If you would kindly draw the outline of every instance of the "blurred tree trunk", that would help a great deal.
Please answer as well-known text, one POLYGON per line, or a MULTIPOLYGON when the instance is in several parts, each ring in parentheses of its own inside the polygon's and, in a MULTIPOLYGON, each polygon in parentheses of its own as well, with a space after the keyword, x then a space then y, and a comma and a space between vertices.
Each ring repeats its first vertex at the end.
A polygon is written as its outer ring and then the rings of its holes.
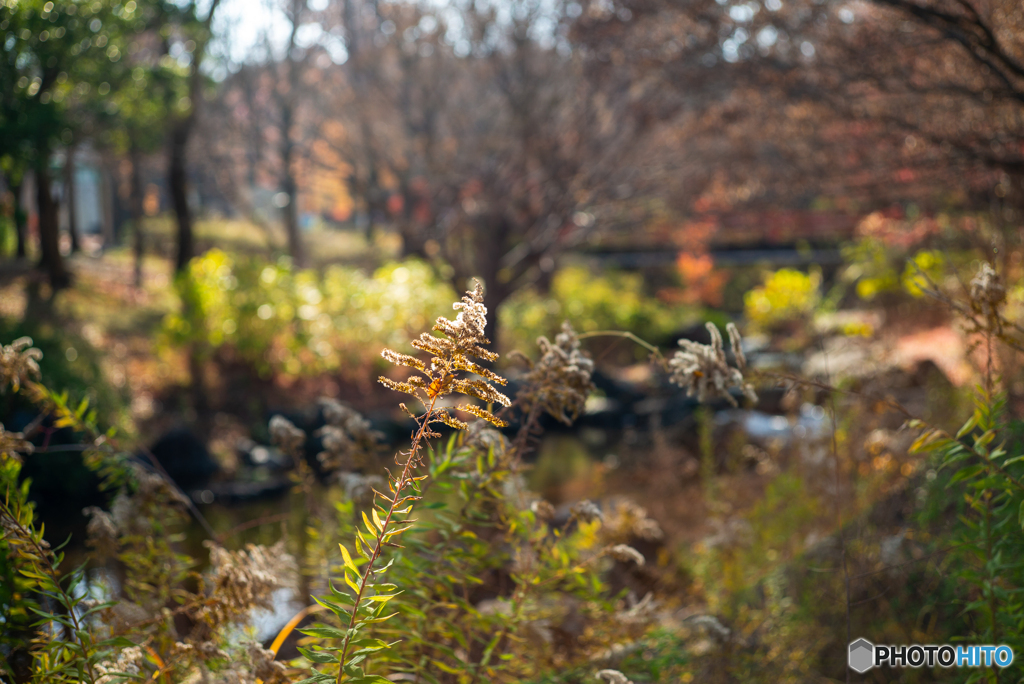
POLYGON ((299 76, 296 52, 297 48, 297 35, 301 21, 301 13, 305 10, 306 4, 305 0, 292 0, 290 16, 291 28, 285 55, 285 80, 284 87, 279 83, 277 91, 281 115, 281 139, 282 181, 283 189, 288 199, 287 205, 283 208, 289 253, 296 268, 304 268, 307 260, 300 232, 297 196, 297 184, 295 176, 296 147, 293 130, 294 125, 299 76))
POLYGON ((172 128, 169 142, 168 181, 172 204, 177 224, 177 247, 175 263, 175 271, 181 273, 195 254, 193 227, 193 221, 188 201, 187 170, 187 146, 192 131, 194 119, 191 115, 175 123, 172 128))
POLYGON ((141 289, 143 282, 143 267, 144 245, 143 222, 144 213, 143 206, 143 194, 141 164, 141 152, 133 135, 129 151, 131 166, 131 196, 130 203, 133 231, 134 265, 134 285, 136 289, 141 289))
POLYGON ((55 292, 71 285, 71 277, 66 268, 59 246, 59 227, 58 204, 52 195, 51 178, 47 163, 49 155, 40 155, 42 161, 37 164, 35 175, 38 213, 38 220, 41 254, 39 268, 47 272, 51 286, 55 292))
POLYGON ((81 251, 81 244, 77 218, 75 198, 74 160, 75 156, 75 146, 71 145, 67 147, 64 169, 64 200, 67 208, 68 226, 71 242, 71 253, 77 253, 81 251))
POLYGON ((221 0, 212 0, 205 16, 199 20, 196 2, 189 3, 188 11, 199 24, 194 35, 195 46, 189 67, 188 84, 189 99, 188 112, 179 117, 172 117, 168 147, 168 183, 177 223, 177 252, 175 262, 175 273, 181 273, 195 254, 193 219, 188 201, 187 155, 189 141, 194 130, 199 106, 203 98, 203 86, 204 76, 201 70, 206 48, 211 37, 211 27, 214 16, 221 0))
POLYGON ((15 184, 11 184, 11 191, 14 198, 13 217, 17 239, 16 258, 21 259, 27 257, 27 250, 26 219, 27 213, 23 205, 22 195, 24 187, 22 180, 15 184))
POLYGON ((503 273, 502 259, 507 250, 507 241, 513 233, 513 226, 505 216, 492 214, 477 218, 473 238, 478 244, 466 245, 470 258, 464 261, 461 269, 455 269, 456 282, 452 284, 460 295, 463 290, 472 289, 471 278, 480 278, 485 286, 484 303, 488 311, 485 330, 485 336, 496 346, 499 342, 500 327, 498 312, 499 308, 514 292, 512 285, 507 279, 508 273, 503 273))

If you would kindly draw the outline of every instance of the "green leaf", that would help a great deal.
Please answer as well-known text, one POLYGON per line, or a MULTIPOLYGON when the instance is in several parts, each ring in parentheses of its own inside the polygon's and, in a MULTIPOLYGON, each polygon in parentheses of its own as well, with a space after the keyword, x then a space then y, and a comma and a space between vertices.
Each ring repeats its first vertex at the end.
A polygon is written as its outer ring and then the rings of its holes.
POLYGON ((98 648, 131 648, 136 646, 137 644, 123 636, 120 636, 101 641, 94 645, 98 648))
POLYGON ((314 596, 313 598, 316 603, 332 611, 340 619, 344 620, 350 617, 349 609, 347 608, 331 602, 314 596))
POLYGON ((325 626, 316 626, 314 627, 304 628, 297 630, 301 633, 310 636, 325 638, 345 639, 345 631, 333 627, 325 626))
POLYGON ((333 675, 322 673, 315 673, 310 677, 295 684, 313 684, 321 682, 335 681, 335 676, 333 675))
POLYGON ((980 416, 976 413, 960 428, 956 435, 958 439, 962 437, 972 431, 977 425, 980 416))
POLYGON ((338 662, 337 656, 332 653, 321 651, 314 651, 300 647, 296 649, 307 659, 313 662, 323 664, 338 662))

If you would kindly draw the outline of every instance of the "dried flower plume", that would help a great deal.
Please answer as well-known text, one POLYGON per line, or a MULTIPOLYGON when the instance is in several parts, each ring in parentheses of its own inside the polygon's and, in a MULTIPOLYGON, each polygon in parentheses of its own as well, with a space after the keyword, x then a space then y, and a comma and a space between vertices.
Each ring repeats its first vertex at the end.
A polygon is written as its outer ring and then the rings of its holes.
POLYGON ((142 649, 136 645, 122 650, 118 655, 116 661, 104 661, 97 664, 96 669, 101 676, 96 680, 97 684, 110 684, 127 682, 139 679, 140 666, 144 661, 144 655, 142 649))
POLYGON ((605 552, 616 560, 626 563, 634 563, 639 566, 643 566, 645 562, 644 556, 634 548, 625 544, 617 544, 606 549, 605 552))
POLYGON ((285 453, 293 456, 297 456, 305 443, 306 439, 306 433, 297 427, 285 417, 280 415, 274 415, 271 419, 268 426, 272 443, 285 453))
POLYGON ((284 542, 280 541, 271 548, 249 544, 245 550, 229 551, 211 542, 206 543, 210 550, 212 594, 208 603, 201 612, 201 616, 214 625, 236 621, 248 615, 251 610, 256 607, 271 609, 271 595, 274 590, 287 584, 287 579, 293 570, 294 560, 284 551, 284 542))
POLYGON ((729 391, 733 388, 740 389, 752 403, 758 400, 751 384, 744 382, 743 372, 746 368, 746 360, 741 347, 741 337, 735 325, 730 322, 726 327, 738 368, 734 368, 728 365, 722 338, 716 326, 708 321, 706 327, 711 337, 711 344, 707 345, 684 339, 679 340, 679 346, 683 349, 676 351, 668 363, 671 373, 669 381, 686 389, 688 396, 695 396, 701 402, 718 397, 726 399, 732 406, 739 406, 729 391))
POLYGON ((998 274, 990 264, 986 262, 981 265, 975 277, 970 281, 970 300, 971 306, 988 319, 998 319, 998 311, 1001 305, 1005 302, 1007 293, 998 274))
POLYGON ((39 377, 40 369, 38 363, 43 355, 40 349, 32 347, 33 340, 28 337, 22 337, 7 345, 0 345, 0 388, 11 386, 16 393, 28 379, 39 377))
MULTIPOLYGON (((412 342, 412 346, 432 355, 429 364, 418 358, 386 349, 381 352, 382 357, 395 364, 412 368, 420 372, 402 383, 382 376, 378 380, 388 388, 414 396, 427 406, 438 398, 452 394, 461 394, 491 404, 510 405, 509 398, 495 389, 490 383, 505 385, 507 380, 473 361, 471 357, 490 362, 497 359, 498 355, 483 346, 490 343, 484 334, 487 310, 483 303, 483 287, 478 281, 474 289, 452 306, 459 312, 454 321, 440 316, 431 330, 442 333, 445 337, 438 337, 425 332, 412 342)), ((458 406, 458 410, 481 418, 499 427, 503 427, 507 424, 487 410, 475 405, 465 404, 458 406)), ((466 429, 466 423, 454 417, 443 408, 435 408, 430 418, 444 423, 455 429, 466 429)))
POLYGON ((377 432, 372 430, 370 421, 349 406, 330 398, 322 398, 320 404, 326 425, 313 434, 321 438, 323 449, 317 456, 322 466, 332 470, 341 467, 353 467, 360 456, 373 452, 382 436, 377 432))
POLYGON ((0 423, 0 463, 4 459, 9 458, 16 461, 21 461, 21 454, 31 454, 34 448, 32 444, 24 439, 24 435, 19 432, 10 432, 5 430, 4 426, 0 423))
POLYGON ((525 377, 526 387, 519 398, 527 412, 534 404, 556 419, 568 425, 583 411, 587 397, 595 388, 591 378, 595 364, 580 348, 580 340, 567 320, 562 326, 562 331, 556 336, 553 344, 545 337, 538 338, 537 343, 541 350, 542 356, 525 377))
POLYGON ((582 522, 588 523, 603 520, 603 515, 600 508, 594 503, 588 500, 584 500, 575 504, 571 509, 571 515, 582 522))

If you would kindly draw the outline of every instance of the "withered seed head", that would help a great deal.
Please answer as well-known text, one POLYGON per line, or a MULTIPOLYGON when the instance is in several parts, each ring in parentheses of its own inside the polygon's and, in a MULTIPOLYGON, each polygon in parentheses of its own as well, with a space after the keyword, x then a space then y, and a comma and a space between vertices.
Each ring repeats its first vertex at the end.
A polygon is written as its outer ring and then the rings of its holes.
POLYGON ((710 398, 720 397, 725 399, 734 406, 738 404, 729 392, 730 388, 739 388, 751 402, 756 402, 757 396, 750 384, 745 382, 742 371, 746 366, 746 360, 742 352, 740 334, 733 324, 727 326, 730 342, 736 358, 738 369, 728 365, 722 338, 716 326, 708 321, 706 325, 711 337, 711 344, 707 345, 684 339, 679 341, 680 348, 668 362, 671 373, 670 382, 686 389, 688 396, 695 396, 702 402, 710 398))
MULTIPOLYGON (((412 342, 412 346, 431 355, 429 364, 421 359, 388 349, 381 350, 382 357, 394 364, 411 368, 418 372, 403 382, 384 377, 379 377, 379 382, 390 389, 412 395, 426 405, 438 398, 452 394, 459 394, 491 404, 510 405, 511 401, 491 384, 506 385, 506 379, 473 361, 471 357, 490 362, 497 359, 499 355, 483 347, 490 342, 484 334, 487 310, 483 303, 483 287, 478 281, 473 289, 452 306, 459 312, 454 321, 440 316, 431 330, 442 333, 445 337, 438 337, 425 332, 412 342)), ((463 404, 457 410, 479 417, 499 427, 503 427, 507 424, 487 410, 475 405, 463 404)), ((443 409, 435 409, 430 418, 442 422, 455 429, 466 429, 466 423, 456 418, 443 409)))
POLYGON ((580 348, 579 338, 567 320, 562 326, 562 331, 557 335, 553 344, 545 337, 540 337, 537 341, 542 353, 541 357, 526 376, 525 388, 518 397, 528 412, 532 406, 537 406, 562 423, 571 424, 584 409, 587 397, 595 388, 591 378, 595 364, 580 348))

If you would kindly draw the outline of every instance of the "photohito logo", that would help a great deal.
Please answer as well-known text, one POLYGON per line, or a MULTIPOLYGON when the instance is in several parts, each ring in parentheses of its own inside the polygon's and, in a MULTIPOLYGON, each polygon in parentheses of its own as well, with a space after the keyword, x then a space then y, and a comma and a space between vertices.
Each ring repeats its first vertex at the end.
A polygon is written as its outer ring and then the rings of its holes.
POLYGON ((849 644, 848 655, 848 666, 856 672, 862 674, 875 667, 886 665, 893 667, 931 667, 938 665, 945 668, 954 667, 989 667, 994 666, 1005 668, 1013 664, 1014 654, 1012 649, 1005 645, 982 645, 964 646, 938 645, 912 645, 906 646, 884 645, 876 645, 866 639, 860 638, 849 644))

